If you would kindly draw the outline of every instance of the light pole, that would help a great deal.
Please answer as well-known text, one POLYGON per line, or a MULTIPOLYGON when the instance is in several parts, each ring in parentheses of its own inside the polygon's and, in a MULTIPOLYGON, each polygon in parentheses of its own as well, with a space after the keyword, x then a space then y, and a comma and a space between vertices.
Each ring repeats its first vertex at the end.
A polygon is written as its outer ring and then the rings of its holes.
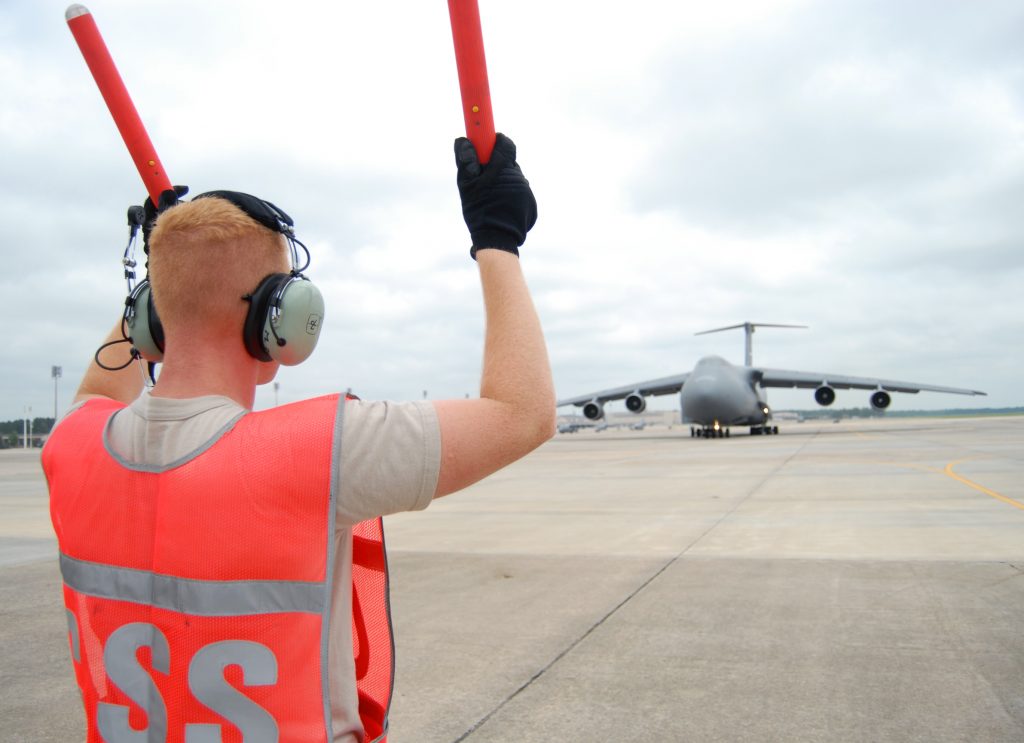
POLYGON ((23 448, 29 448, 30 422, 31 410, 31 406, 26 406, 25 411, 25 415, 23 428, 24 434, 24 444, 23 448))
POLYGON ((56 424, 58 413, 58 381, 62 375, 62 366, 51 366, 51 372, 54 382, 54 425, 56 424))

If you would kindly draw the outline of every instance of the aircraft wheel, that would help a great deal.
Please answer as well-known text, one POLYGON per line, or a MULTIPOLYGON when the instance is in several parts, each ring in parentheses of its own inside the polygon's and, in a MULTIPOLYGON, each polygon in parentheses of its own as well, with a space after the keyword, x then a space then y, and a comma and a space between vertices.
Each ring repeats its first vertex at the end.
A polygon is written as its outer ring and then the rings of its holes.
POLYGON ((773 434, 779 434, 779 430, 778 426, 773 426, 773 434))
POLYGON ((730 437, 730 429, 726 428, 728 429, 725 429, 725 435, 726 437, 730 437))

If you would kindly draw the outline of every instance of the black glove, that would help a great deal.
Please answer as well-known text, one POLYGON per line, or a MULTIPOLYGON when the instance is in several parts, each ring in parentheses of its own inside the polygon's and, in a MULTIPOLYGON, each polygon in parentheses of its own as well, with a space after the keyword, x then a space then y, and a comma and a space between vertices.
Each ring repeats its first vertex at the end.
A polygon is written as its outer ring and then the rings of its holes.
POLYGON ((474 145, 466 137, 455 139, 455 154, 458 171, 457 183, 461 198, 463 214, 472 239, 471 256, 475 259, 476 250, 487 248, 501 249, 519 256, 518 247, 524 243, 527 233, 537 220, 537 205, 528 182, 515 160, 516 148, 511 139, 498 132, 490 161, 481 167, 474 145))
POLYGON ((179 203, 181 197, 187 194, 189 190, 188 186, 174 185, 173 190, 169 189, 162 192, 158 198, 158 206, 154 207, 151 197, 147 196, 143 206, 145 218, 142 225, 145 254, 149 254, 149 236, 158 215, 167 209, 179 203))

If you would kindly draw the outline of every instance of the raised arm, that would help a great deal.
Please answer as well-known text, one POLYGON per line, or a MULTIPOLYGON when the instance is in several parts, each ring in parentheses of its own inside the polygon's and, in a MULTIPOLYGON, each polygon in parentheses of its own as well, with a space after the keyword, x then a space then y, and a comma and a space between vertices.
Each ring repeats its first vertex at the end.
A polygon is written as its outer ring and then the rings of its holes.
POLYGON ((536 218, 536 205, 529 185, 515 161, 516 149, 510 139, 499 134, 490 162, 482 168, 468 139, 456 140, 456 157, 459 170, 458 180, 464 215, 473 241, 472 255, 477 259, 482 284, 486 325, 480 399, 439 401, 434 403, 440 424, 442 455, 436 497, 452 493, 477 481, 529 453, 553 435, 555 426, 555 401, 554 390, 542 329, 519 264, 518 249, 536 218))

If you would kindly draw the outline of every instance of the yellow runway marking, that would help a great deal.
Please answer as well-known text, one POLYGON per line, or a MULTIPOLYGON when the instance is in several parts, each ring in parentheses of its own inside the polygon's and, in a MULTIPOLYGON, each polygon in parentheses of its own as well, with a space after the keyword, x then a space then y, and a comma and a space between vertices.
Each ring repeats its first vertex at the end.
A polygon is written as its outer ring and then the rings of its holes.
POLYGON ((1017 501, 978 484, 958 474, 953 471, 953 466, 958 463, 967 460, 956 460, 947 464, 944 474, 968 486, 1019 509, 1024 510, 1024 504, 1017 501))

